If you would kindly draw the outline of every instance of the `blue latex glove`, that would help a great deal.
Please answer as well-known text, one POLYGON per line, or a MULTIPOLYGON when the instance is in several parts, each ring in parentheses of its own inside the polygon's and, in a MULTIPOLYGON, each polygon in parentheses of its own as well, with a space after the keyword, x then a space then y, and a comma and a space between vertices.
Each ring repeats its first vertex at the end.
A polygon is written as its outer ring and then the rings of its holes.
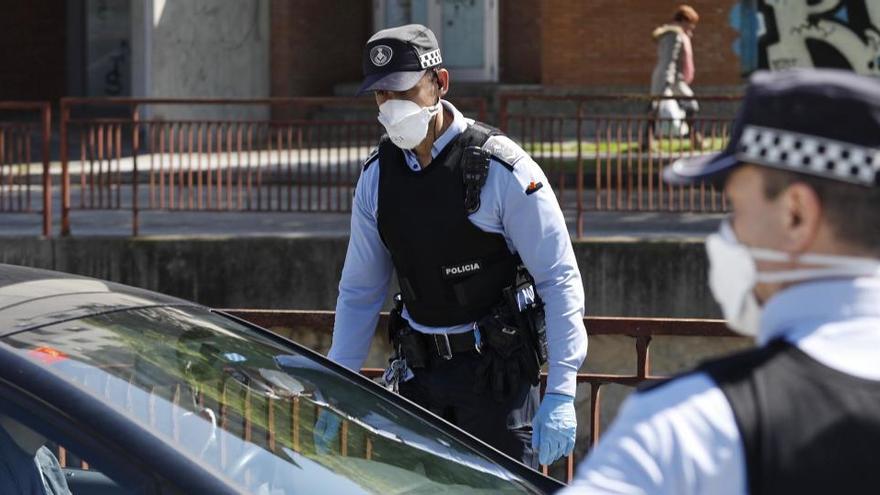
POLYGON ((577 424, 573 397, 564 394, 548 393, 544 397, 542 402, 533 421, 532 448, 538 452, 539 462, 543 465, 548 465, 560 458, 569 455, 573 451, 576 435, 577 424))
POLYGON ((318 415, 313 432, 313 438, 316 452, 319 454, 325 454, 329 452, 331 443, 338 437, 341 424, 341 418, 337 415, 325 409, 321 409, 318 415))

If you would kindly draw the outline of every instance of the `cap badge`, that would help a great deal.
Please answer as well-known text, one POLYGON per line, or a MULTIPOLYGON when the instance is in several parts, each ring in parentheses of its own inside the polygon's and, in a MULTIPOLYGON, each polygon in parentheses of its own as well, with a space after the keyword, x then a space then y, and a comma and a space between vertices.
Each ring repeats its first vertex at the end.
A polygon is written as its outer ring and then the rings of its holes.
POLYGON ((387 65, 393 57, 393 52, 391 48, 385 45, 377 45, 371 49, 370 54, 370 59, 374 66, 381 67, 387 65))

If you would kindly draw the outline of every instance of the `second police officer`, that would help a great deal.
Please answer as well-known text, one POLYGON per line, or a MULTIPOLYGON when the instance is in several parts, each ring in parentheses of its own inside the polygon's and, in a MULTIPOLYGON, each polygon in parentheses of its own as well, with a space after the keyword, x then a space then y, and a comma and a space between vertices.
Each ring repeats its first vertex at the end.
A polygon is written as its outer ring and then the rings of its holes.
MULTIPOLYGON (((542 170, 521 148, 495 129, 466 118, 442 97, 449 91, 450 75, 445 68, 434 32, 422 25, 408 25, 379 31, 366 44, 363 57, 364 80, 359 92, 374 94, 386 135, 365 163, 357 185, 352 209, 351 236, 340 283, 330 358, 356 371, 366 359, 381 309, 387 296, 393 269, 400 287, 389 330, 395 353, 385 377, 389 387, 534 469, 572 452, 576 435, 575 398, 576 374, 587 353, 583 287, 563 214, 542 170), (544 400, 539 400, 539 369, 547 361, 548 379, 544 400)), ((315 427, 316 446, 325 449, 338 438, 339 418, 326 412, 319 417, 315 427)))
POLYGON ((574 481, 561 493, 698 495, 825 494, 877 493, 880 477, 875 449, 880 441, 880 175, 880 82, 875 78, 832 69, 801 69, 753 74, 726 148, 722 152, 678 160, 663 171, 666 183, 683 185, 709 181, 723 187, 733 213, 706 241, 709 269, 709 286, 731 329, 758 340, 755 348, 705 362, 692 371, 640 390, 629 397, 612 425, 579 468, 574 481))

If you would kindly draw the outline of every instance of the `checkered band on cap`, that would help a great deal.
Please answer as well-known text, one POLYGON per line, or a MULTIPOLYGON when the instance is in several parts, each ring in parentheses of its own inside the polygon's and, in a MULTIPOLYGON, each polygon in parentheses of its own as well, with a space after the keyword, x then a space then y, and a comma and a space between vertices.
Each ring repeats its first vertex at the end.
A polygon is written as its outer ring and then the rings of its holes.
POLYGON ((441 50, 437 49, 430 52, 421 55, 420 60, 421 68, 424 69, 438 65, 442 63, 442 59, 441 56, 440 51, 441 50))
POLYGON ((771 128, 748 125, 744 127, 737 151, 737 158, 742 161, 780 168, 868 186, 880 185, 880 149, 870 148, 820 137, 771 128))

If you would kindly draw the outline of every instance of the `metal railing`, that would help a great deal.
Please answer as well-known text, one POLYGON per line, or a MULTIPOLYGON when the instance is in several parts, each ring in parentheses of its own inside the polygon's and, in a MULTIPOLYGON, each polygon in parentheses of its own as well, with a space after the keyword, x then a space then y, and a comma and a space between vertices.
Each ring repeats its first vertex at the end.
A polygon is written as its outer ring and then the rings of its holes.
POLYGON ((697 98, 655 98, 645 95, 550 95, 527 93, 507 93, 500 96, 499 126, 535 158, 553 184, 563 209, 573 209, 577 212, 576 229, 578 237, 583 236, 583 218, 586 211, 656 211, 711 212, 723 211, 728 207, 721 191, 707 184, 684 187, 665 184, 661 171, 675 160, 722 150, 727 145, 732 120, 740 100, 739 96, 701 96, 697 98), (702 109, 693 116, 682 119, 658 118, 655 109, 660 100, 697 100, 702 109))
MULTIPOLYGON (((634 341, 636 356, 636 367, 633 374, 624 375, 616 374, 577 373, 577 384, 590 384, 590 446, 595 445, 599 440, 601 432, 600 425, 601 418, 602 388, 609 385, 621 385, 633 388, 641 383, 661 380, 665 377, 652 374, 650 348, 652 337, 665 336, 694 337, 743 337, 730 331, 722 320, 643 318, 585 317, 584 322, 590 336, 606 335, 631 337, 634 341)), ((266 310, 233 309, 226 312, 266 328, 292 328, 301 327, 331 332, 336 315, 330 311, 266 310)), ((576 461, 573 454, 565 459, 565 481, 570 482, 573 477, 576 461)), ((366 368, 361 371, 367 377, 374 378, 381 375, 382 369, 366 368)), ((345 452, 347 439, 347 428, 343 427, 340 442, 340 449, 345 452)), ((387 323, 387 313, 383 313, 378 324, 378 328, 384 328, 387 323)), ((546 373, 541 373, 541 394, 546 386, 546 373)), ((549 472, 548 466, 541 466, 545 475, 549 472)))
MULTIPOLYGON (((218 388, 191 390, 187 384, 152 385, 145 391, 151 405, 148 411, 138 410, 128 391, 126 395, 125 408, 131 414, 146 415, 146 420, 153 427, 162 422, 171 422, 173 426, 180 420, 175 414, 192 401, 200 408, 208 407, 215 411, 218 425, 223 429, 272 452, 285 448, 301 453, 313 449, 312 429, 323 405, 307 394, 295 395, 285 402, 282 398, 253 391, 250 387, 235 387, 232 381, 224 381, 218 388), (173 406, 160 413, 153 403, 160 398, 173 406)), ((637 364, 632 374, 577 373, 577 384, 588 384, 590 389, 589 414, 590 446, 595 445, 600 440, 601 428, 602 389, 611 385, 635 387, 641 383, 661 380, 665 377, 652 374, 651 359, 651 342, 654 337, 665 336, 694 337, 743 337, 728 330, 722 320, 639 318, 587 317, 583 320, 591 336, 620 336, 633 338, 637 364)), ((307 328, 312 330, 330 332, 336 315, 330 311, 230 309, 225 312, 266 328, 307 328)), ((375 457, 393 458, 397 447, 383 444, 382 438, 356 421, 343 417, 336 448, 341 456, 357 457, 369 460, 375 457)), ((552 474, 549 466, 541 466, 544 475, 555 474, 568 482, 572 480, 578 459, 572 454, 554 464, 552 474)), ((56 444, 56 450, 61 465, 89 469, 88 462, 56 444)), ((218 466, 227 466, 231 459, 221 438, 216 461, 218 466)), ((107 384, 91 383, 93 389, 101 391, 108 400, 114 388, 107 384)), ((383 370, 376 368, 364 368, 361 373, 370 378, 378 378, 383 370)), ((180 428, 176 427, 167 432, 173 442, 181 442, 180 428)), ((387 323, 387 313, 383 313, 377 326, 384 327, 387 323)), ((547 376, 544 372, 541 377, 541 392, 543 396, 547 376)))
MULTIPOLYGON (((70 210, 131 210, 133 235, 138 235, 140 210, 216 211, 293 211, 350 212, 352 193, 362 162, 383 133, 375 118, 375 103, 369 98, 329 98, 195 99, 62 98, 60 124, 62 175, 62 235, 70 235, 70 210)), ((486 103, 481 98, 461 98, 453 100, 463 112, 477 119, 486 119, 486 103)))
MULTIPOLYGON (((69 236, 71 210, 130 210, 133 234, 138 234, 140 211, 243 211, 348 212, 362 161, 383 131, 375 119, 375 103, 368 98, 308 98, 216 99, 63 98, 60 105, 61 233, 69 236)), ((682 188, 664 183, 661 170, 676 159, 718 151, 726 145, 740 96, 701 96, 696 99, 703 108, 694 117, 678 120, 658 118, 650 105, 657 100, 645 95, 552 95, 529 93, 499 93, 498 124, 543 166, 564 210, 576 212, 576 235, 583 236, 584 214, 591 211, 650 211, 717 212, 728 208, 723 193, 707 183, 682 188)), ((0 161, 0 211, 33 211, 38 192, 29 153, 36 154, 31 138, 42 135, 44 236, 51 233, 51 176, 49 172, 50 115, 48 103, 6 103, 0 111, 40 112, 40 122, 9 121, 0 125, 4 133, 0 161)), ((452 101, 468 116, 492 123, 485 98, 457 98, 452 101)))
POLYGON ((49 102, 0 102, 0 213, 33 213, 40 212, 42 216, 42 236, 51 237, 52 215, 52 183, 50 171, 51 110, 49 102))

